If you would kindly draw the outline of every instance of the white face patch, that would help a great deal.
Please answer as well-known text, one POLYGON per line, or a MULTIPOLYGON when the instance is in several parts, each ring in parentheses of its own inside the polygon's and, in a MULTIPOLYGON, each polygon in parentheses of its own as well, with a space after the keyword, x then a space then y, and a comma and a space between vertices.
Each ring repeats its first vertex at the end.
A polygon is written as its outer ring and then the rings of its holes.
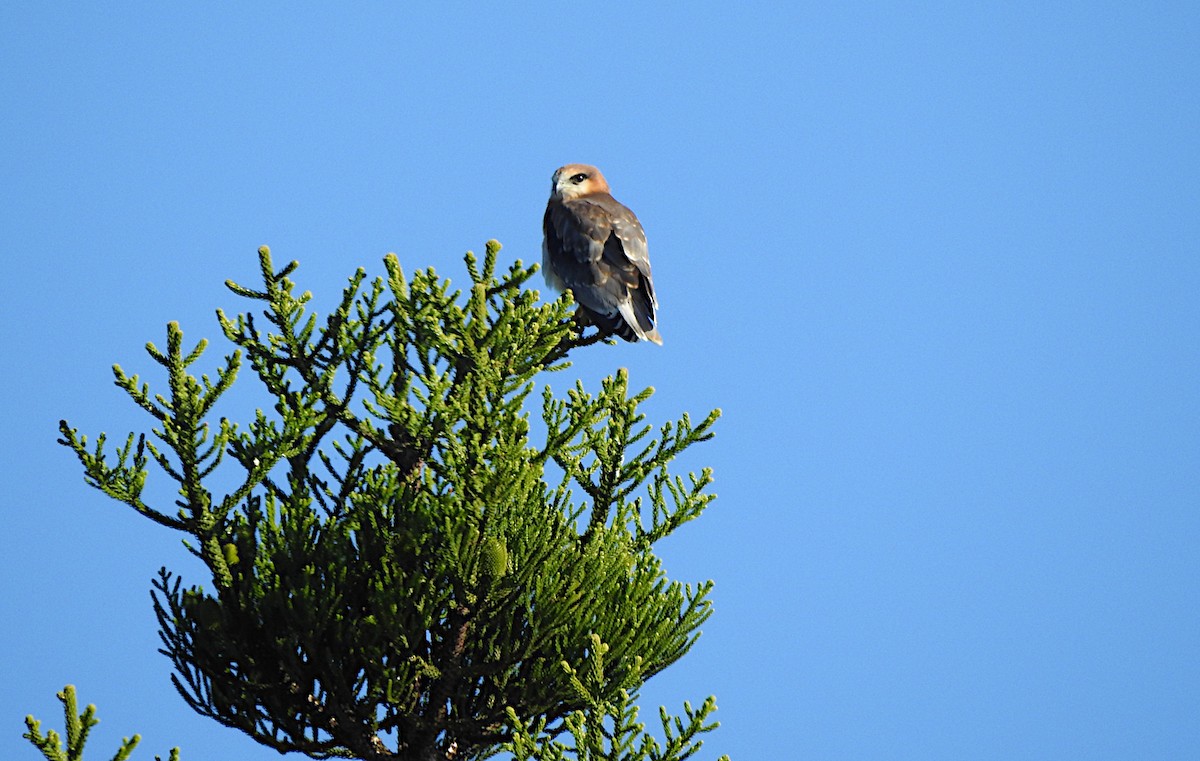
POLYGON ((607 191, 607 186, 602 176, 597 168, 590 165, 580 164, 569 164, 561 167, 553 174, 552 195, 563 200, 570 200, 595 193, 607 191))

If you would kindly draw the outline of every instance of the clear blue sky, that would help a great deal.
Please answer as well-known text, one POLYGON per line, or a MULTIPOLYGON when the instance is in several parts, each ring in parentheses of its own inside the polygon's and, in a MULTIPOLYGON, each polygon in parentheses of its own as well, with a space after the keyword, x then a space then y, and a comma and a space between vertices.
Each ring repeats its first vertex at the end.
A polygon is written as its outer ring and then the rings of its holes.
POLYGON ((147 423, 110 383, 113 361, 162 384, 141 347, 179 319, 189 339, 219 336, 213 309, 240 307, 223 280, 254 281, 257 245, 301 262, 299 282, 328 301, 358 265, 378 274, 386 251, 462 281, 461 253, 500 238, 505 259, 537 260, 550 172, 567 161, 597 163, 647 227, 666 345, 594 346, 570 372, 592 388, 619 366, 659 392, 647 409, 653 421, 723 407, 718 438, 689 454, 686 467, 713 466, 720 495, 708 514, 662 547, 673 579, 716 579, 716 611, 693 654, 649 684, 646 708, 717 694, 722 724, 701 755, 754 759, 1175 759, 1200 757, 1200 5, 1192 3, 509 4, 501 11, 458 2, 424 10, 384 2, 318 10, 313 4, 5 3, 0 10, 0 229, 4 250, 4 549, 0 556, 0 758, 36 759, 20 737, 25 713, 61 722, 53 693, 69 681, 101 709, 93 755, 108 758, 121 734, 143 733, 142 760, 180 744, 186 761, 278 758, 241 735, 192 715, 170 687, 148 599, 149 579, 163 563, 204 581, 176 537, 85 487, 71 454, 54 443, 60 416, 88 432, 142 430, 147 423))

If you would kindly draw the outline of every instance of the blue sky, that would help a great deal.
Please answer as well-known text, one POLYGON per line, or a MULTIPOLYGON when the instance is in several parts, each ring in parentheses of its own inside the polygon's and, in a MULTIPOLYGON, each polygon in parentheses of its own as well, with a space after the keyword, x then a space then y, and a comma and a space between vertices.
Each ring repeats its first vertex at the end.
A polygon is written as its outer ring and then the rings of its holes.
MULTIPOLYGON (((461 2, 428 7, 117 3, 88 7, 15 2, 0 7, 0 229, 6 251, 3 289, 5 537, 0 570, 0 757, 35 759, 20 736, 25 713, 59 724, 54 692, 70 681, 101 711, 92 754, 108 757, 122 734, 143 733, 143 760, 180 744, 186 761, 278 758, 243 736, 192 715, 170 687, 146 590, 163 563, 203 581, 176 537, 85 487, 71 454, 54 443, 60 416, 87 432, 119 435, 147 424, 110 383, 113 361, 161 383, 141 347, 178 319, 189 339, 220 336, 212 311, 240 307, 223 280, 254 281, 258 245, 301 263, 298 281, 328 302, 357 266, 379 275, 386 251, 462 282, 461 252, 501 239, 502 261, 539 259, 541 217, 552 171, 564 162, 595 162, 647 227, 666 345, 594 346, 569 371, 591 388, 618 367, 659 392, 645 408, 653 422, 722 407, 717 439, 688 453, 683 466, 715 468, 717 502, 661 548, 672 579, 716 581, 716 611, 693 653, 647 686, 645 709, 717 695, 722 723, 700 757, 837 759, 1186 758, 1200 754, 1200 140, 1200 8, 1193 3, 517 4, 486 10, 461 2)), ((229 414, 246 417, 256 402, 248 393, 229 414)), ((216 340, 207 369, 230 347, 216 340)))

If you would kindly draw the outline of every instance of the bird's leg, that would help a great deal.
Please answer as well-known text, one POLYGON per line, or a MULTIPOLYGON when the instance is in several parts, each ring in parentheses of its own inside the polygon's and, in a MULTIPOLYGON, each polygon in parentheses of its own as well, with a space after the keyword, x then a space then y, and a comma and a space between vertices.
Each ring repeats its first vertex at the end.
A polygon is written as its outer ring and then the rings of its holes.
POLYGON ((585 336, 584 332, 587 327, 595 324, 583 307, 579 305, 573 318, 576 328, 576 336, 572 337, 569 335, 563 338, 547 357, 546 362, 551 363, 565 357, 568 352, 573 349, 591 345, 599 342, 611 335, 607 333, 598 326, 595 333, 585 336))
POLYGON ((577 327, 578 337, 571 342, 574 347, 590 345, 605 339, 613 334, 605 329, 593 319, 584 307, 580 304, 575 312, 574 319, 577 327), (596 326, 597 332, 589 336, 584 336, 584 331, 589 326, 596 326))

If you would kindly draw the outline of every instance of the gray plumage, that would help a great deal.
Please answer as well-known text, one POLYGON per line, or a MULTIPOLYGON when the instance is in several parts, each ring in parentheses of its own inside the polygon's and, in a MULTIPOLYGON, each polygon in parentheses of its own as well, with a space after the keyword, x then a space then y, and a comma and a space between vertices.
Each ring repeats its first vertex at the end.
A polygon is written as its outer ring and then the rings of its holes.
POLYGON ((573 164, 561 168, 554 173, 552 192, 544 217, 543 266, 547 284, 559 290, 570 290, 586 316, 604 332, 617 335, 628 341, 646 340, 662 344, 657 327, 657 300, 654 290, 645 234, 635 214, 613 198, 601 173, 593 166, 573 164))

